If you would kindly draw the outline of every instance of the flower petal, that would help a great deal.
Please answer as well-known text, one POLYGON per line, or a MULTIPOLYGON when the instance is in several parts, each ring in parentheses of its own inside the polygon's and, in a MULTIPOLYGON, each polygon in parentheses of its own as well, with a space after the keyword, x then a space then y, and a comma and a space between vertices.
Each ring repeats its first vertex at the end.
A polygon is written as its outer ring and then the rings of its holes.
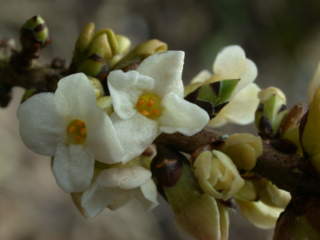
POLYGON ((33 151, 40 154, 51 156, 55 153, 57 146, 59 142, 63 141, 64 136, 65 126, 64 122, 61 116, 56 111, 54 99, 54 95, 50 93, 42 93, 34 96, 29 99, 22 104, 19 108, 17 114, 19 120, 20 126, 20 134, 24 143, 33 151))
POLYGON ((125 154, 124 148, 121 144, 116 131, 113 125, 109 116, 96 106, 91 107, 97 109, 89 116, 87 116, 87 120, 86 124, 87 130, 87 134, 86 146, 95 154, 95 160, 110 164, 114 163, 121 162, 125 154))
POLYGON ((144 209, 149 210, 153 209, 154 208, 159 205, 157 198, 158 193, 157 192, 157 188, 153 180, 150 178, 148 181, 141 185, 141 186, 135 197, 143 207, 144 209))
POLYGON ((143 91, 152 89, 154 86, 154 81, 151 77, 145 76, 136 71, 130 71, 126 73, 120 70, 116 70, 111 72, 108 78, 108 86, 112 99, 113 104, 115 111, 119 116, 120 118, 125 119, 131 118, 136 112, 135 107, 136 102, 139 96, 143 91))
POLYGON ((251 84, 243 89, 236 95, 234 97, 210 122, 209 125, 213 127, 219 127, 229 122, 243 125, 251 123, 254 119, 256 110, 259 104, 258 93, 261 89, 255 84, 251 84))
POLYGON ((110 168, 103 171, 99 176, 97 180, 100 186, 110 188, 119 188, 127 190, 139 187, 151 178, 151 172, 148 170, 142 167, 138 166, 134 166, 132 167, 114 168, 110 168))
POLYGON ((208 70, 203 70, 197 74, 191 81, 191 84, 198 83, 203 83, 207 80, 212 76, 212 72, 211 74, 208 70))
MULTIPOLYGON (((81 204, 83 208, 86 215, 90 217, 96 216, 98 214, 105 208, 115 209, 121 207, 136 196, 138 187, 148 184, 151 179, 151 172, 143 167, 137 166, 132 167, 114 168, 107 169, 101 172, 94 183, 87 191, 83 193, 81 200, 81 204)), ((144 187, 150 187, 146 190, 152 191, 152 186, 148 185, 144 187)), ((153 196, 149 196, 150 201, 154 201, 153 196)), ((156 188, 155 191, 157 193, 156 188)))
POLYGON ((126 155, 122 160, 122 162, 126 162, 136 157, 142 153, 153 141, 159 134, 158 126, 157 122, 149 119, 139 114, 134 115, 131 119, 127 120, 123 120, 119 118, 115 113, 112 116, 113 123, 119 139, 122 146, 124 146, 125 151, 126 155))
POLYGON ((240 80, 236 89, 235 92, 239 91, 246 86, 254 81, 257 76, 257 69, 255 64, 251 60, 247 59, 244 50, 239 46, 235 45, 226 47, 221 51, 219 52, 213 65, 214 74, 218 75, 220 80, 229 79, 240 79, 240 80))
POLYGON ((106 208, 116 209, 126 204, 130 200, 132 195, 131 191, 126 191, 121 189, 111 188, 107 188, 101 187, 96 181, 88 190, 84 192, 81 198, 81 206, 84 210, 84 214, 89 217, 95 217, 106 208))
POLYGON ((179 132, 186 135, 190 136, 198 132, 203 129, 208 122, 209 121, 209 117, 207 113, 195 104, 189 102, 184 99, 173 93, 170 93, 164 97, 162 102, 164 109, 162 115, 159 119, 160 127, 161 132, 170 133, 179 132))
POLYGON ((57 149, 53 162, 52 169, 56 179, 57 183, 64 191, 69 192, 79 192, 83 191, 88 188, 91 182, 93 176, 94 168, 94 155, 87 151, 80 145, 71 145, 67 146, 62 144, 60 144, 57 149))
POLYGON ((183 97, 183 88, 182 73, 184 61, 184 55, 185 55, 183 51, 167 51, 167 52, 156 54, 151 56, 147 58, 141 63, 137 69, 137 71, 144 75, 149 76, 155 79, 155 85, 154 90, 161 96, 163 96, 169 92, 175 92, 178 96, 183 97))
POLYGON ((86 120, 86 117, 91 115, 92 107, 96 105, 96 97, 94 89, 92 85, 86 75, 82 73, 77 73, 68 76, 62 79, 58 83, 58 87, 55 93, 55 99, 57 111, 67 119, 70 121, 75 119, 86 120))

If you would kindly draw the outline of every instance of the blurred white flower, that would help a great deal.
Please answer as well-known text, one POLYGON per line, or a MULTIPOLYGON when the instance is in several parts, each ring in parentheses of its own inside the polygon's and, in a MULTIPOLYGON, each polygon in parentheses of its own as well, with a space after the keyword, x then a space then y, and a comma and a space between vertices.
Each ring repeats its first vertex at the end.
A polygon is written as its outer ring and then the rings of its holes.
POLYGON ((235 165, 229 157, 223 153, 219 151, 214 150, 213 152, 205 151, 200 154, 197 158, 194 163, 195 168, 194 173, 203 191, 218 199, 226 200, 230 198, 240 190, 244 186, 244 181, 240 175, 235 165))
POLYGON ((184 60, 184 52, 180 51, 170 51, 160 54, 156 54, 145 59, 135 71, 124 72, 120 70, 112 71, 108 78, 108 85, 112 99, 115 112, 112 116, 113 121, 121 142, 126 148, 127 155, 126 160, 130 160, 140 154, 161 132, 170 133, 179 132, 185 135, 192 135, 200 131, 209 122, 209 117, 207 113, 198 106, 183 99, 184 89, 182 79, 182 72, 184 60))
POLYGON ((110 118, 97 106, 95 93, 93 87, 86 76, 81 73, 71 75, 60 80, 57 89, 55 93, 43 93, 33 96, 21 105, 18 110, 18 118, 20 122, 20 134, 25 144, 33 151, 40 154, 50 156, 54 156, 52 169, 58 184, 65 192, 79 192, 85 190, 90 184, 93 176, 95 159, 102 162, 109 163, 113 163, 121 161, 123 150, 118 140, 110 118))
POLYGON ((192 81, 192 83, 199 83, 208 81, 213 82, 229 79, 240 79, 240 80, 231 97, 229 103, 225 105, 215 117, 210 121, 209 125, 215 127, 219 127, 229 122, 243 125, 251 123, 254 119, 255 111, 259 103, 258 94, 260 88, 253 82, 257 76, 257 69, 255 63, 246 57, 244 50, 239 46, 235 45, 226 47, 220 52, 219 52, 213 65, 213 75, 209 72, 205 70, 199 73, 192 81))
POLYGON ((120 167, 116 167, 107 169, 102 171, 88 190, 84 192, 81 198, 81 207, 85 215, 89 217, 93 217, 97 215, 106 208, 113 210, 118 208, 124 205, 128 202, 134 199, 139 201, 146 209, 152 209, 158 205, 157 196, 157 189, 151 177, 151 172, 148 170, 140 166, 133 166, 129 167, 124 166, 120 167))

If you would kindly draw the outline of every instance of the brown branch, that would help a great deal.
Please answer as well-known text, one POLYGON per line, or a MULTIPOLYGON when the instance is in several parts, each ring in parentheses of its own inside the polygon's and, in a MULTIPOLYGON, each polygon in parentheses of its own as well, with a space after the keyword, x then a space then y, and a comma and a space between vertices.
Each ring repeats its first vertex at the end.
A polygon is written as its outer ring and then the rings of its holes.
MULTIPOLYGON (((258 159, 255 168, 251 171, 259 176, 267 178, 280 188, 288 191, 296 195, 320 195, 320 178, 314 171, 312 167, 307 160, 295 154, 285 154, 280 152, 273 147, 272 146, 269 141, 264 141, 264 152, 258 159)), ((206 128, 195 135, 190 137, 179 134, 161 134, 156 141, 157 144, 164 144, 173 147, 177 150, 189 153, 191 153, 208 145, 214 148, 217 140, 221 143, 220 139, 221 134, 210 128, 206 128)))

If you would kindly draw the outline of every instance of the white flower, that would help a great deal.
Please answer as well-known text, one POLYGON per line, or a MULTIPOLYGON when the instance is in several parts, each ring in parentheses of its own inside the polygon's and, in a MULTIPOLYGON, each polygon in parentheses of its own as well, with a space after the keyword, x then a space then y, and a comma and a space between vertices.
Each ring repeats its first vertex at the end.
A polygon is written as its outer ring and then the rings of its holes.
POLYGON ((20 134, 25 144, 33 151, 40 154, 50 156, 54 156, 52 169, 58 184, 67 192, 79 192, 84 190, 90 185, 93 175, 95 159, 102 162, 109 163, 113 163, 121 161, 122 153, 123 150, 118 140, 110 118, 96 105, 96 99, 94 90, 88 79, 84 74, 78 73, 64 78, 59 81, 57 89, 55 93, 43 93, 35 95, 22 104, 18 110, 18 118, 20 122, 20 134))
POLYGON ((145 59, 135 71, 124 72, 120 70, 111 72, 108 79, 108 85, 112 99, 115 112, 112 118, 122 143, 126 148, 127 155, 126 160, 130 160, 140 154, 161 132, 170 133, 179 132, 185 135, 192 135, 200 131, 209 122, 209 117, 207 113, 198 106, 183 99, 184 91, 182 79, 182 72, 184 60, 184 52, 180 51, 169 51, 164 53, 154 55, 145 59))
POLYGON ((210 121, 209 125, 215 127, 221 126, 229 122, 243 125, 250 123, 254 120, 255 111, 259 103, 259 100, 257 95, 260 89, 257 85, 253 83, 253 82, 257 76, 257 69, 255 64, 251 60, 247 58, 243 49, 239 46, 229 46, 225 48, 220 52, 219 52, 213 65, 213 76, 207 71, 200 72, 192 81, 192 83, 199 83, 204 82, 210 79, 210 82, 214 82, 229 79, 240 79, 240 80, 230 99, 229 103, 223 107, 217 115, 210 121))
POLYGON ((89 189, 84 192, 81 198, 81 206, 84 211, 84 214, 89 217, 93 217, 97 215, 106 208, 113 210, 122 206, 131 200, 135 199, 139 201, 142 205, 148 209, 151 209, 158 205, 157 196, 157 189, 151 177, 151 172, 148 170, 140 166, 133 166, 129 167, 117 167, 104 170, 100 173, 95 181, 89 189))

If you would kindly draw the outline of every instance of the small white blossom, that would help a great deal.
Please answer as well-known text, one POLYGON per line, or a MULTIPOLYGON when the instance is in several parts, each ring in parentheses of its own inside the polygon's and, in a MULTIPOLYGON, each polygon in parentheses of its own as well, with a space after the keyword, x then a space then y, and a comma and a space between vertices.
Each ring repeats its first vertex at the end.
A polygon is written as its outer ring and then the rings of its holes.
POLYGON ((84 192, 81 198, 81 206, 84 211, 84 214, 89 217, 93 217, 97 215, 106 208, 113 210, 118 208, 124 205, 128 202, 134 199, 139 201, 146 209, 151 209, 158 205, 157 196, 157 189, 151 177, 151 172, 148 170, 140 166, 135 166, 127 167, 123 166, 121 167, 116 167, 104 170, 100 173, 90 188, 84 192))
POLYGON ((257 69, 255 63, 246 57, 244 50, 239 46, 229 46, 225 48, 220 52, 219 52, 213 65, 213 75, 209 72, 205 70, 199 73, 192 81, 192 83, 199 83, 204 82, 210 79, 210 82, 214 82, 229 79, 240 79, 240 80, 230 99, 229 103, 223 107, 217 115, 210 121, 209 125, 215 127, 219 127, 229 122, 243 125, 251 123, 254 119, 255 111, 259 103, 258 94, 260 88, 253 82, 257 76, 257 69))
POLYGON ((58 184, 62 188, 67 192, 79 192, 85 190, 90 184, 93 176, 95 159, 102 162, 109 163, 113 163, 121 161, 123 150, 118 140, 110 118, 97 106, 95 94, 94 90, 86 75, 80 73, 71 75, 60 80, 57 89, 55 93, 43 93, 35 95, 22 104, 18 110, 18 118, 20 122, 20 134, 24 142, 29 148, 35 152, 43 155, 54 156, 52 169, 58 184))
POLYGON ((180 51, 169 51, 164 53, 154 55, 147 58, 143 61, 135 71, 124 72, 120 70, 111 72, 108 78, 108 85, 112 99, 115 112, 112 117, 113 121, 121 142, 126 148, 127 155, 126 159, 127 161, 139 155, 161 132, 170 133, 179 132, 185 135, 192 135, 200 131, 209 122, 209 117, 207 113, 198 106, 183 99, 184 89, 182 79, 182 72, 184 60, 184 52, 180 51))

